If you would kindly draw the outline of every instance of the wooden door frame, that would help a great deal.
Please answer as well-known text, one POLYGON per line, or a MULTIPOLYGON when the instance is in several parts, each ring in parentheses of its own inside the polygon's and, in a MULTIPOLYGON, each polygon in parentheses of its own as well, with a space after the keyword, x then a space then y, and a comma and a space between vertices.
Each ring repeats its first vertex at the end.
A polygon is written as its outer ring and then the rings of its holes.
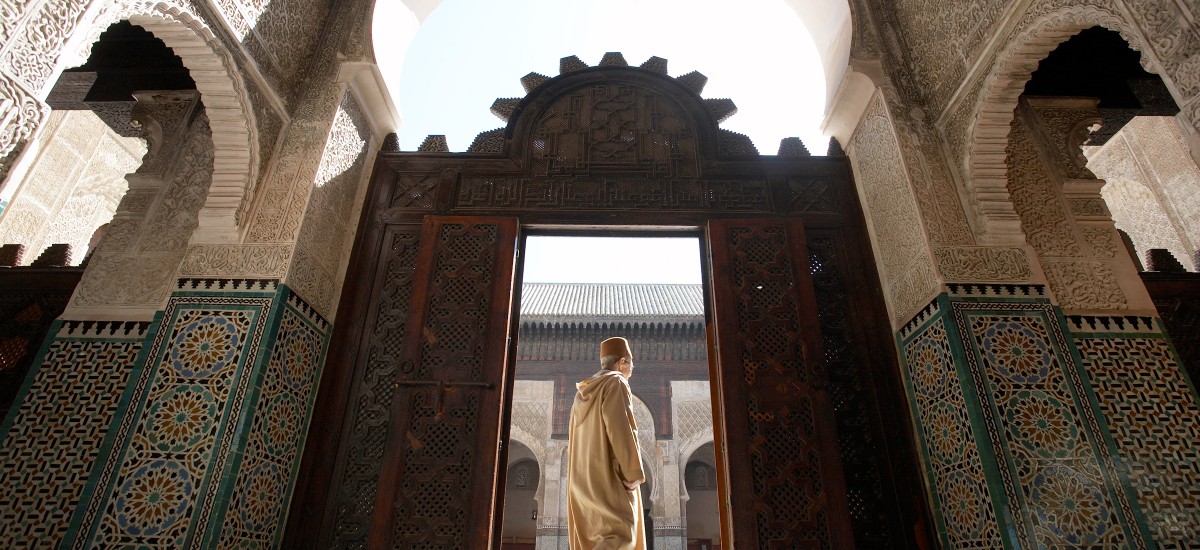
MULTIPOLYGON (((453 154, 405 156, 381 153, 377 161, 337 318, 327 361, 285 535, 285 543, 301 546, 324 544, 330 540, 337 490, 333 485, 341 460, 340 450, 351 428, 352 417, 348 409, 358 376, 355 357, 361 357, 367 347, 366 323, 377 305, 371 301, 380 283, 377 273, 384 240, 400 228, 413 227, 428 214, 481 216, 498 215, 518 217, 522 229, 586 231, 598 234, 676 228, 703 228, 711 218, 792 218, 801 222, 808 233, 836 235, 842 253, 864 266, 875 263, 847 160, 843 157, 783 159, 777 158, 715 162, 706 171, 713 175, 725 174, 762 180, 769 190, 767 210, 751 211, 540 210, 504 209, 487 211, 458 209, 454 203, 459 177, 481 171, 519 173, 519 165, 503 159, 475 159, 453 154), (387 208, 398 177, 406 173, 425 174, 440 172, 434 209, 414 210, 387 208), (796 180, 788 174, 804 174, 804 183, 823 189, 837 211, 804 211, 787 192, 796 180)), ((866 390, 870 415, 875 418, 873 433, 891 464, 878 474, 892 500, 923 491, 910 424, 904 421, 908 414, 878 277, 873 268, 844 273, 854 279, 845 281, 864 292, 855 299, 854 319, 863 325, 855 328, 865 343, 884 354, 872 361, 880 372, 863 372, 872 382, 866 390)), ((893 529, 912 545, 912 533, 901 533, 917 523, 928 523, 928 514, 913 508, 911 501, 896 510, 893 529)), ((724 425, 721 418, 714 418, 714 429, 724 425)), ((511 402, 511 395, 504 396, 505 407, 511 402)), ((713 289, 705 287, 706 300, 713 289)))
MULTIPOLYGON (((525 227, 611 229, 618 228, 704 227, 713 219, 791 219, 803 224, 813 255, 824 255, 832 265, 828 274, 813 275, 819 302, 824 294, 838 311, 821 317, 821 331, 833 327, 855 346, 845 346, 846 355, 864 355, 842 363, 844 379, 831 382, 852 391, 853 410, 838 417, 838 425, 856 429, 850 443, 864 483, 846 489, 860 491, 876 509, 866 510, 862 533, 882 532, 885 546, 916 548, 915 527, 932 533, 924 490, 896 348, 850 163, 846 156, 757 156, 745 136, 719 129, 714 112, 694 87, 648 68, 606 66, 567 71, 538 85, 512 112, 508 128, 487 138, 504 143, 498 150, 469 154, 379 152, 373 170, 324 368, 283 540, 289 548, 325 548, 333 537, 356 541, 363 535, 361 491, 378 480, 360 473, 352 480, 347 472, 349 449, 362 449, 377 432, 359 416, 360 406, 382 407, 392 396, 376 386, 371 355, 382 306, 372 303, 382 289, 406 285, 407 271, 394 265, 412 261, 413 233, 426 216, 514 216, 525 227), (567 161, 561 166, 537 156, 540 117, 588 90, 633 90, 668 110, 673 124, 687 129, 671 151, 615 162, 567 161)), ((658 132, 653 143, 671 142, 658 132)))

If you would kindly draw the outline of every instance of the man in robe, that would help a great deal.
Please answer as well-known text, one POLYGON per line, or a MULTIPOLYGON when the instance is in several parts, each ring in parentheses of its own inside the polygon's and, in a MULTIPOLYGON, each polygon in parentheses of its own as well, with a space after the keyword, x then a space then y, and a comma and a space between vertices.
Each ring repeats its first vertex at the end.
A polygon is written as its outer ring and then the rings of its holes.
POLYGON ((637 429, 632 410, 632 395, 628 383, 634 366, 628 340, 615 336, 604 341, 600 345, 601 368, 596 374, 577 384, 578 391, 573 404, 569 431, 568 484, 567 494, 569 543, 572 550, 646 550, 645 526, 643 521, 640 485, 645 479, 638 447, 637 429))

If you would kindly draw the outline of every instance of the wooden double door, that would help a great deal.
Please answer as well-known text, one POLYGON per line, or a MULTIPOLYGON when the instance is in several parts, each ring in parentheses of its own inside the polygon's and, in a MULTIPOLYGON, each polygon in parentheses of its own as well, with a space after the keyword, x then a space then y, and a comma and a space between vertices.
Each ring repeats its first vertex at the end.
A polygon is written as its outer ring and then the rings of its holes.
MULTIPOLYGON (((919 479, 913 462, 890 337, 861 217, 839 213, 737 216, 696 213, 625 217, 589 213, 592 224, 557 213, 409 215, 379 205, 394 204, 395 188, 374 197, 354 254, 288 524, 285 544, 304 547, 435 548, 499 548, 509 411, 513 381, 522 222, 558 229, 689 230, 705 239, 706 299, 723 548, 902 548, 915 546, 914 526, 922 525, 919 479)), ((839 199, 857 207, 852 191, 833 189, 839 199)))

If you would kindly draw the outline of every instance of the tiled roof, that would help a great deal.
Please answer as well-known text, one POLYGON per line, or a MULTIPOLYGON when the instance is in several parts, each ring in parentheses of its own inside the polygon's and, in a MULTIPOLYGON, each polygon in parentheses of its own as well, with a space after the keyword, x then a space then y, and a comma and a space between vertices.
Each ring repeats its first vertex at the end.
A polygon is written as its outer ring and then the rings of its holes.
POLYGON ((697 284, 609 284, 587 283, 526 283, 523 287, 521 302, 521 312, 522 316, 547 317, 678 317, 703 315, 702 286, 697 284))

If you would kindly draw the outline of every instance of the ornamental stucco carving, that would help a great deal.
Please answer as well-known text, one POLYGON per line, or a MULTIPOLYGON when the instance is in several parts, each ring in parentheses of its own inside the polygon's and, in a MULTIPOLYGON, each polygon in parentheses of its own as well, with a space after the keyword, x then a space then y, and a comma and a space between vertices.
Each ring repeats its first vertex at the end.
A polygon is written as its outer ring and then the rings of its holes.
POLYGON ((1102 119, 1097 107, 1099 100, 1089 98, 1026 98, 1023 105, 1028 105, 1029 112, 1040 122, 1035 126, 1044 136, 1043 142, 1053 158, 1053 164, 1064 178, 1095 179, 1095 175, 1087 168, 1087 161, 1083 153, 1082 147, 1090 135, 1090 128, 1102 124, 1102 119))
POLYGON ((366 179, 364 172, 373 149, 370 129, 360 106, 352 95, 346 92, 337 111, 315 175, 314 183, 287 279, 288 284, 324 315, 331 316, 334 305, 340 267, 348 258, 354 227, 348 220, 355 219, 353 211, 356 200, 366 179))
POLYGON ((1117 226, 1126 231, 1142 253, 1152 248, 1167 248, 1186 266, 1193 264, 1193 252, 1200 248, 1200 168, 1192 158, 1179 123, 1175 117, 1135 117, 1102 147, 1094 147, 1089 154, 1089 167, 1108 183, 1100 190, 1117 226))
POLYGON ((1119 310, 1128 309, 1127 300, 1118 283, 1116 275, 1106 262, 1071 260, 1063 261, 1043 261, 1042 266, 1054 295, 1058 298, 1059 303, 1064 309, 1081 310, 1103 310, 1112 309, 1119 310))
POLYGON ((847 152, 855 159, 856 179, 863 189, 867 209, 879 246, 884 273, 897 274, 911 258, 926 249, 925 238, 921 230, 922 224, 917 203, 909 183, 894 128, 882 96, 877 94, 863 118, 861 126, 852 139, 847 152))
POLYGON ((72 246, 74 264, 83 259, 93 232, 110 219, 127 187, 124 176, 136 167, 144 151, 141 140, 122 138, 114 134, 102 121, 86 111, 59 111, 49 117, 37 155, 31 159, 29 168, 20 182, 12 182, 21 188, 0 219, 0 243, 18 243, 26 246, 26 261, 32 261, 45 247, 55 243, 66 243, 72 246))
POLYGON ((84 13, 91 2, 87 0, 58 0, 40 3, 30 2, 11 11, 18 12, 27 12, 22 14, 26 19, 20 27, 12 28, 0 54, 0 71, 21 83, 29 90, 41 90, 54 71, 54 63, 70 37, 82 21, 84 13))
MULTIPOLYGON (((143 203, 122 201, 110 230, 94 255, 73 297, 69 308, 129 308, 158 309, 165 303, 184 255, 186 244, 193 230, 213 174, 213 146, 207 116, 200 112, 180 139, 163 144, 154 154, 177 158, 174 169, 161 178, 131 175, 131 194, 157 196, 148 211, 132 210, 143 203)), ((185 119, 191 118, 191 113, 164 108, 158 113, 170 113, 185 119)))
MULTIPOLYGON (((1003 171, 1009 124, 1020 93, 1040 61, 1062 42, 1083 29, 1099 26, 1115 30, 1136 50, 1143 53, 1142 64, 1153 72, 1158 71, 1153 65, 1154 53, 1149 53, 1137 29, 1108 1, 1085 5, 1069 0, 1031 2, 1010 30, 1000 29, 1008 35, 990 52, 976 64, 978 70, 964 80, 953 83, 959 91, 944 104, 940 104, 939 126, 964 175, 970 205, 979 227, 983 232, 996 234, 998 239, 1011 229, 1015 218, 1004 187, 1003 171)), ((1178 6, 1171 4, 1161 8, 1179 18, 1178 6)))
POLYGON ((932 134, 921 131, 927 127, 923 120, 906 121, 902 118, 893 118, 897 138, 915 197, 931 244, 966 245, 975 244, 953 180, 945 163, 945 157, 928 136, 932 134))
POLYGON ((291 258, 292 246, 287 244, 229 245, 202 244, 189 246, 180 269, 180 276, 193 277, 246 277, 282 279, 286 274, 291 258))
MULTIPOLYGON (((14 16, 5 18, 5 40, 0 49, 0 102, 9 97, 18 114, 0 128, 0 155, 4 155, 23 145, 34 132, 48 111, 39 95, 62 67, 80 64, 86 60, 99 35, 113 23, 123 19, 142 26, 160 38, 183 59, 204 98, 205 106, 213 120, 216 165, 213 185, 200 218, 217 233, 236 234, 236 213, 257 168, 258 143, 254 138, 253 117, 237 65, 230 53, 237 49, 222 41, 223 34, 209 24, 212 19, 206 4, 183 0, 158 1, 128 0, 101 2, 78 0, 57 1, 6 3, 0 10, 14 16)), ((0 173, 6 173, 13 158, 11 154, 0 166, 0 173)))
POLYGON ((1008 177, 1008 188, 1013 205, 1020 216, 1021 225, 1029 242, 1040 256, 1062 257, 1080 255, 1080 249, 1062 202, 1052 186, 1052 182, 1039 156, 1027 126, 1019 118, 1012 123, 1007 157, 1008 177))
POLYGON ((977 247, 935 247, 934 252, 940 274, 946 281, 965 282, 992 281, 1021 282, 1030 280, 1032 272, 1025 250, 1021 248, 977 247))
POLYGON ((909 309, 920 307, 919 303, 937 290, 929 262, 930 255, 917 202, 907 177, 896 132, 881 94, 876 94, 847 150, 853 160, 856 180, 863 190, 866 214, 871 221, 872 232, 878 244, 883 277, 897 319, 908 317, 909 309))

